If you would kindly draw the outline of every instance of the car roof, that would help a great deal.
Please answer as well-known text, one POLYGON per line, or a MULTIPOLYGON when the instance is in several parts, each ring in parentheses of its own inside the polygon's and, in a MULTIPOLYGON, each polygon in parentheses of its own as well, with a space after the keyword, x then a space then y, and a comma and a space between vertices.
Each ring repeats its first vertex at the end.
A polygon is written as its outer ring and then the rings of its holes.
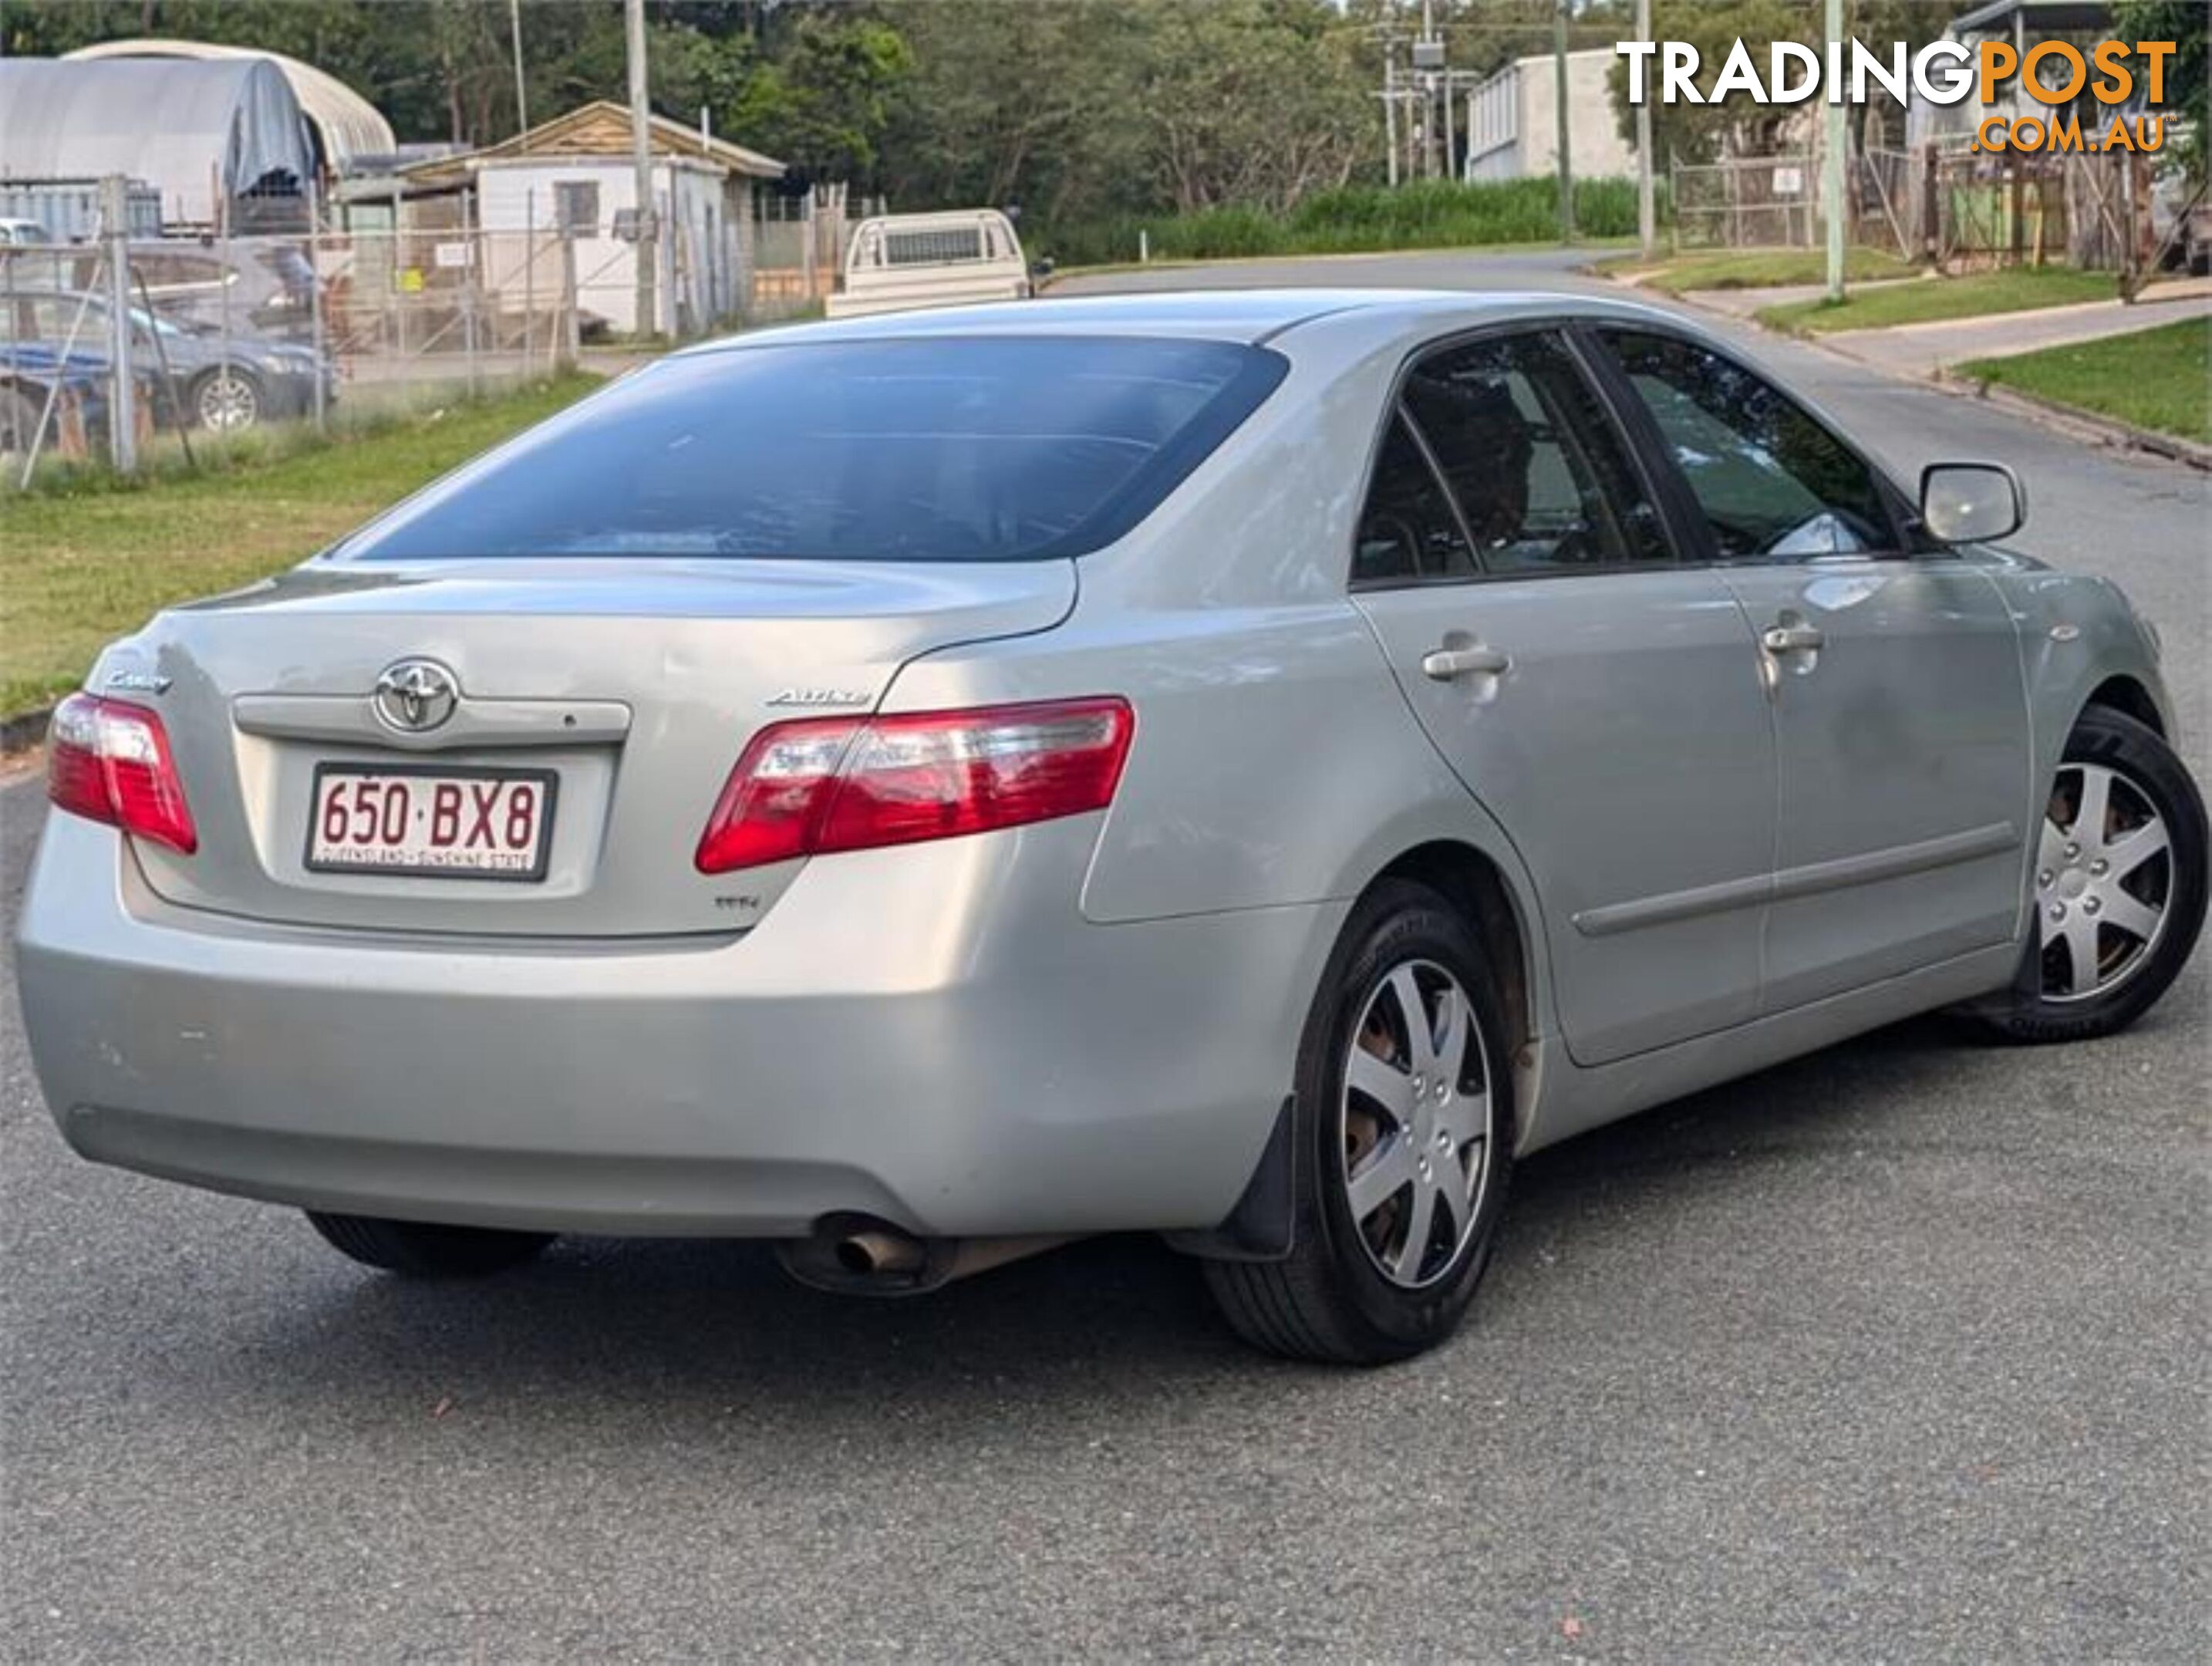
POLYGON ((1572 291, 1470 291, 1369 289, 1257 289, 1244 290, 1163 291, 1073 297, 909 311, 767 329, 684 350, 687 356, 745 350, 750 347, 878 339, 1079 334, 1182 337, 1256 344, 1325 319, 1387 338, 1413 328, 1473 328, 1488 321, 1530 317, 1593 316, 1679 320, 1650 307, 1572 291))

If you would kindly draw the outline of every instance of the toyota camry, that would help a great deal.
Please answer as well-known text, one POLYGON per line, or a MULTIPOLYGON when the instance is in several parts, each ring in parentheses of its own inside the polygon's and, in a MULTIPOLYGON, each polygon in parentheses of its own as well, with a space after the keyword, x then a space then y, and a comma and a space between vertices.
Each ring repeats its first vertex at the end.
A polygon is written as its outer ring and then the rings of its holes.
POLYGON ((1642 1108, 1924 1010, 1951 1007, 2000 1039, 2057 1043, 2116 1031, 2155 1002, 2190 953, 2206 906, 2206 812, 2175 751, 2155 634, 2116 588, 2010 551, 2024 494, 1999 464, 1931 465, 1911 489, 1736 351, 1661 311, 1599 299, 1301 291, 1073 301, 843 321, 710 344, 656 362, 469 465, 280 578, 164 613, 108 649, 52 724, 49 818, 21 919, 20 981, 38 1073, 64 1138, 87 1158, 299 1209, 338 1251, 399 1274, 485 1274, 528 1260, 559 1233, 762 1237, 805 1280, 853 1292, 914 1292, 1075 1236, 1149 1230, 1199 1261, 1231 1325, 1265 1348, 1329 1361, 1401 1358, 1449 1335, 1483 1275, 1517 1157, 1642 1108))

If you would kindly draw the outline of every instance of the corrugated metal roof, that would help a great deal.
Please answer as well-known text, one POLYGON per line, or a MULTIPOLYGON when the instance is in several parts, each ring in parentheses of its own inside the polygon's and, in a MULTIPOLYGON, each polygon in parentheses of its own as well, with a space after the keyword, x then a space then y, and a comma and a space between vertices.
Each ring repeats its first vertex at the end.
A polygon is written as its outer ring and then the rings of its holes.
POLYGON ((244 46, 172 39, 131 39, 99 42, 65 55, 66 61, 116 58, 170 58, 206 61, 230 58, 262 58, 274 64, 284 76, 306 116, 320 134, 325 159, 335 173, 345 174, 356 157, 389 157, 398 149, 393 130, 375 106, 346 83, 321 69, 280 53, 244 46))
MULTIPOLYGON (((563 155, 629 156, 630 113, 629 106, 599 99, 516 136, 481 149, 416 164, 403 170, 411 179, 425 184, 462 180, 480 163, 508 161, 524 156, 553 158, 563 155)), ((650 118, 651 146, 655 154, 694 157, 745 176, 767 179, 782 177, 785 163, 720 137, 712 137, 657 113, 650 118)))

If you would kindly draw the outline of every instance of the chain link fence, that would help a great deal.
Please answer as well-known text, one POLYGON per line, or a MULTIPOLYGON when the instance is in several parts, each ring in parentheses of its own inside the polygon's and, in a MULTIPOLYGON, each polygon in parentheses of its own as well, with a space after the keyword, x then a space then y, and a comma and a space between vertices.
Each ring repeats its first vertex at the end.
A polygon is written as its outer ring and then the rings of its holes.
POLYGON ((1677 252, 1723 248, 1811 246, 1818 236, 1818 176, 1815 161, 1805 154, 1731 158, 1711 164, 1670 163, 1668 180, 1674 210, 1674 246, 1677 252))
MULTIPOLYGON (((594 347, 625 347, 621 331, 635 315, 638 245, 548 228, 533 231, 407 229, 250 236, 90 237, 77 242, 0 248, 0 475, 9 489, 27 483, 43 460, 108 459, 128 471, 145 455, 175 450, 185 456, 310 424, 325 430, 516 385, 586 359, 594 347)), ((675 340, 816 314, 838 282, 852 225, 841 197, 831 205, 773 202, 773 216, 730 229, 710 248, 690 234, 663 239, 656 255, 658 314, 675 340)))

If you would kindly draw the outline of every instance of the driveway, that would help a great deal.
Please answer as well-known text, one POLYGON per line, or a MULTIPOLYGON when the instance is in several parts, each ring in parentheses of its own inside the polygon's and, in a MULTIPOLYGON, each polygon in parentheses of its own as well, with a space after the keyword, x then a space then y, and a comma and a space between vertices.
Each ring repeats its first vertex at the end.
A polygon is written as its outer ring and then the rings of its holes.
MULTIPOLYGON (((1966 1044, 1937 1020, 1908 1024, 1656 1111, 1528 1162, 1474 1322, 1454 1345, 1400 1369, 1352 1374, 1274 1365, 1227 1341, 1185 1264, 1146 1240, 1082 1244, 910 1303, 842 1303, 788 1286, 752 1248, 576 1241, 520 1275, 471 1288, 400 1286, 343 1263, 286 1213, 88 1167, 67 1156, 38 1104, 10 991, 0 1006, 0 1626, 9 1660, 225 1661, 904 1658, 2068 1659, 2201 1660, 2212 1640, 2208 1468, 2207 970, 2203 953, 2161 1008, 2129 1037, 2075 1050, 2007 1051, 1966 1044)), ((2080 450, 2001 413, 1796 347, 1761 348, 1904 467, 1939 453, 2003 457, 2031 480, 2037 516, 2021 544, 2120 578, 2163 625, 2198 771, 2206 766, 2207 482, 2181 467, 2080 450)), ((1205 279, 1527 285, 1549 275, 1523 258, 1408 257, 1204 273, 1205 279)), ((0 792, 9 914, 41 806, 21 785, 0 792)))

